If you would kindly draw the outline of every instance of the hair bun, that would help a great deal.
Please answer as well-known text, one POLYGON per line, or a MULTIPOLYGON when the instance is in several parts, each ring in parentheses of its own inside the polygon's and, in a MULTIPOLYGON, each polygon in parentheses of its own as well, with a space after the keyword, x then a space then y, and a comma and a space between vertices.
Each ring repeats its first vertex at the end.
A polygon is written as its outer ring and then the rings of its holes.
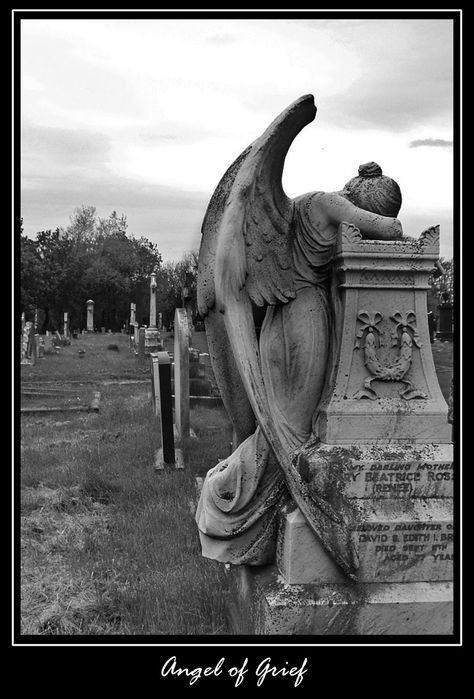
POLYGON ((375 162, 372 161, 367 163, 360 165, 358 169, 359 176, 367 178, 382 176, 382 170, 380 166, 375 162))

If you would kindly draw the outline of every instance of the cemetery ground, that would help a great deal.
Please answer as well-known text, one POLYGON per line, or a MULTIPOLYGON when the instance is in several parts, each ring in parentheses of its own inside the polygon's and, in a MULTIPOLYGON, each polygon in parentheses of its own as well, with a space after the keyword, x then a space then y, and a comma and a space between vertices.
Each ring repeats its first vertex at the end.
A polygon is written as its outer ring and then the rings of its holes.
MULTIPOLYGON (((229 591, 225 567, 202 557, 194 515, 197 494, 195 476, 202 476, 230 451, 231 429, 223 408, 191 407, 191 425, 199 439, 186 439, 176 444, 183 449, 186 469, 155 472, 153 464, 160 441, 160 428, 151 403, 151 385, 149 363, 140 366, 125 334, 83 334, 55 354, 47 354, 33 366, 21 366, 21 408, 89 406, 95 392, 100 392, 99 412, 76 411, 23 413, 21 421, 21 509, 21 634, 50 635, 144 634, 149 635, 218 635, 231 633, 226 607, 229 591)), ((435 341, 432 347, 440 385, 447 400, 452 371, 453 343, 435 341)), ((194 333, 191 345, 206 352, 205 333, 194 333)), ((173 352, 172 337, 165 337, 165 348, 173 352)))
MULTIPOLYGON (((99 412, 66 411, 25 414, 21 416, 21 634, 191 634, 229 634, 225 608, 227 584, 225 567, 202 557, 194 517, 196 498, 195 475, 202 475, 222 457, 228 455, 231 430, 222 408, 192 408, 190 422, 200 441, 188 439, 176 444, 184 450, 186 465, 185 471, 156 472, 153 468, 155 453, 160 444, 160 426, 151 406, 149 360, 140 368, 125 335, 82 335, 55 354, 47 354, 33 366, 22 366, 22 408, 88 405, 95 391, 101 392, 99 412), (31 395, 48 391, 51 395, 31 395), (106 348, 114 344, 119 351, 106 348)), ((171 337, 164 345, 172 351, 171 337)))

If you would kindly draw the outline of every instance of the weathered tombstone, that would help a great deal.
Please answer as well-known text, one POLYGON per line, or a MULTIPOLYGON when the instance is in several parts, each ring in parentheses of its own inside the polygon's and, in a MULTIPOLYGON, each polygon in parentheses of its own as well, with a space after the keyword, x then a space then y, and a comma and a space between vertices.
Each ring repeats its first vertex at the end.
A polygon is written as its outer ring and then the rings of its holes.
POLYGON ((138 360, 141 365, 145 359, 145 335, 146 329, 143 327, 138 329, 138 360))
POLYGON ((39 335, 38 338, 37 349, 38 347, 38 358, 43 358, 45 353, 45 340, 43 337, 39 335))
POLYGON ((94 330, 94 302, 91 298, 86 302, 87 314, 87 332, 93 332, 94 330))
POLYGON ((30 321, 26 321, 23 326, 21 346, 21 364, 36 364, 36 345, 34 329, 34 324, 30 321))
POLYGON ((155 461, 155 470, 162 470, 166 465, 179 469, 183 468, 183 459, 181 450, 175 449, 174 438, 173 413, 171 386, 171 359, 167 352, 162 351, 150 355, 151 363, 152 393, 154 405, 155 415, 160 417, 161 435, 161 447, 157 453, 155 461))
POLYGON ((156 325, 156 290, 157 286, 156 279, 156 273, 152 273, 150 279, 150 305, 149 326, 146 330, 145 337, 145 352, 147 355, 158 352, 162 349, 162 345, 159 331, 156 325))
MULTIPOLYGON (((295 616, 291 623, 301 627, 311 619, 316 633, 334 633, 334 616, 345 608, 345 624, 356 633, 450 633, 452 626, 453 532, 453 474, 451 432, 447 419, 447 406, 439 388, 431 352, 429 328, 424 308, 428 277, 439 254, 439 233, 417 239, 390 242, 341 239, 335 263, 342 303, 341 343, 332 395, 320 411, 318 429, 320 443, 302 448, 295 456, 310 491, 336 504, 357 562, 353 580, 361 587, 338 588, 347 578, 310 529, 299 509, 286 516, 280 533, 278 567, 287 583, 327 587, 318 610, 310 609, 308 596, 303 602, 299 623, 295 616), (344 592, 329 617, 323 618, 334 590, 344 592)), ((278 633, 286 633, 289 608, 276 610, 278 633)), ((330 536, 331 521, 328 517, 326 536, 330 536)), ((339 633, 348 632, 340 625, 339 633)))
POLYGON ((131 302, 130 307, 130 321, 129 325, 130 339, 130 349, 136 352, 138 345, 138 324, 136 321, 136 303, 131 302))
POLYGON ((205 319, 210 355, 222 398, 234 428, 234 452, 207 473, 196 512, 204 556, 231 564, 245 633, 339 635, 453 634, 453 457, 447 405, 439 387, 433 362, 426 309, 427 281, 439 256, 439 227, 429 228, 418 238, 404 237, 397 217, 402 198, 399 187, 375 162, 365 163, 340 192, 312 192, 290 201, 280 185, 285 155, 296 134, 316 116, 311 94, 290 105, 226 172, 210 202, 203 225, 198 275, 198 310, 205 319), (254 312, 267 303, 264 323, 254 312))
POLYGON ((189 332, 188 317, 185 308, 179 308, 175 310, 174 323, 174 383, 175 405, 175 421, 177 430, 179 437, 188 437, 190 429, 189 406, 189 332))
POLYGON ((453 341, 453 304, 448 300, 442 302, 438 307, 439 320, 438 327, 437 338, 443 341, 453 341))
POLYGON ((63 319, 63 334, 64 338, 67 338, 69 334, 68 323, 68 312, 64 312, 63 319))

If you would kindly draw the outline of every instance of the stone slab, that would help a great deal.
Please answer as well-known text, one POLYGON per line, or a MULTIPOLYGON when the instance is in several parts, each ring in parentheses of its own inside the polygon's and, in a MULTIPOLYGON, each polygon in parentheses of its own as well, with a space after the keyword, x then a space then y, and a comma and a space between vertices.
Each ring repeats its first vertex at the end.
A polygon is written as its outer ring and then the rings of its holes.
POLYGON ((298 508, 285 516, 279 529, 276 562, 279 571, 283 576, 286 582, 290 584, 297 584, 317 582, 347 583, 347 578, 339 567, 321 545, 308 525, 302 512, 298 508))
POLYGON ((274 566, 253 568, 246 566, 235 566, 231 570, 234 595, 234 612, 237 605, 239 613, 230 615, 235 625, 234 632, 238 634, 278 635, 448 635, 453 634, 453 584, 449 582, 421 582, 400 584, 386 583, 359 585, 322 584, 304 585, 287 585, 274 566))
MULTIPOLYGON (((356 577, 358 582, 401 582, 451 581, 453 577, 453 518, 452 501, 431 499, 413 502, 407 513, 390 501, 382 500, 376 506, 372 501, 359 500, 350 520, 350 536, 359 561, 356 577)), ((302 513, 298 510, 286 516, 280 530, 277 557, 278 566, 286 581, 293 584, 307 584, 315 582, 341 583, 344 577, 338 566, 331 560, 319 540, 306 523, 302 513)))
POLYGON ((180 437, 187 437, 189 433, 190 421, 189 410, 190 410, 189 389, 189 329, 187 313, 184 308, 175 308, 174 325, 174 371, 175 423, 180 437))

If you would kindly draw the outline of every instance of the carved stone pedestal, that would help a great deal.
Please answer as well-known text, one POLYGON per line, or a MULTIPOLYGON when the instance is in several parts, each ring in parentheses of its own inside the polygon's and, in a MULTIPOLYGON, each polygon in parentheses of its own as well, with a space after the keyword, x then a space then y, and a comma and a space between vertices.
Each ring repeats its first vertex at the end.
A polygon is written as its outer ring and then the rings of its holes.
MULTIPOLYGON (((394 242, 362 241, 356 229, 343 225, 335 262, 338 285, 336 304, 337 338, 334 368, 327 395, 315 426, 315 436, 295 454, 294 462, 310 493, 325 499, 342 520, 355 570, 351 580, 336 564, 298 509, 283 515, 278 541, 276 565, 265 570, 248 568, 238 572, 241 597, 252 600, 253 632, 269 634, 453 634, 453 472, 451 428, 447 420, 448 407, 438 384, 431 351, 426 304, 427 279, 439 254, 439 230, 431 229, 419 238, 394 242)), ((328 513, 325 529, 330 537, 333 524, 328 513)))

